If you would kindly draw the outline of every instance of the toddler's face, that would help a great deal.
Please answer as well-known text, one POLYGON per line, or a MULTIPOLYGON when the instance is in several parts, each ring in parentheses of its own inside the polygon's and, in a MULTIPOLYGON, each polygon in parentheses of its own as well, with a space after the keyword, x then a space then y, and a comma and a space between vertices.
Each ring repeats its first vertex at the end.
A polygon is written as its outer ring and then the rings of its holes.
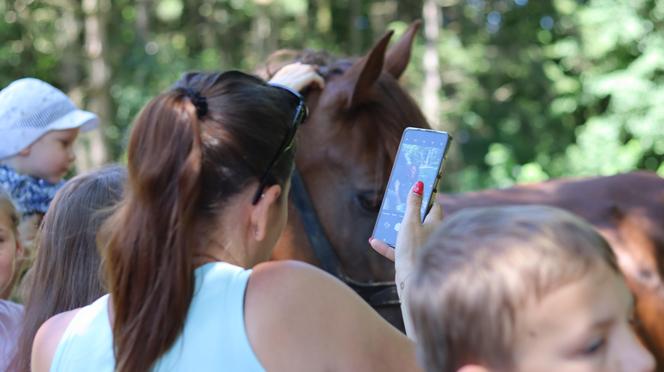
POLYGON ((546 295, 538 302, 524 308, 521 312, 520 326, 518 330, 515 353, 516 371, 563 372, 627 372, 654 371, 654 361, 652 355, 644 348, 636 337, 630 323, 633 313, 633 299, 623 279, 607 267, 594 268, 581 279, 565 285, 546 295))
POLYGON ((24 168, 28 174, 41 178, 53 183, 60 181, 68 171, 75 158, 73 150, 73 145, 79 133, 79 129, 68 129, 49 132, 43 136, 29 147, 29 151, 23 161, 24 168))
POLYGON ((16 263, 17 254, 19 249, 19 245, 15 236, 11 219, 5 212, 0 209, 0 298, 6 297, 8 293, 14 274, 16 263))

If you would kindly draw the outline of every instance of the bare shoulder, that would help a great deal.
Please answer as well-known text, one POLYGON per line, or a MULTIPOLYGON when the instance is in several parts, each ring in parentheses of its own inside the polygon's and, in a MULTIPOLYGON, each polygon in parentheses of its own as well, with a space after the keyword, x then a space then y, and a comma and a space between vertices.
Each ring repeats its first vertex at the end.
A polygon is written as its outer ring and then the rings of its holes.
MULTIPOLYGON (((333 306, 330 310, 346 305, 358 311, 373 311, 370 307, 363 301, 348 287, 336 278, 316 267, 303 262, 286 260, 262 263, 254 268, 249 280, 245 302, 248 305, 254 304, 261 308, 265 306, 273 310, 278 309, 288 311, 294 308, 302 311, 302 305, 310 308, 320 306, 333 306)), ((331 312, 330 317, 345 315, 345 312, 331 312)))
POLYGON ((314 266, 303 262, 286 260, 284 261, 273 261, 260 264, 254 268, 249 281, 250 290, 256 290, 260 292, 264 290, 271 292, 287 292, 297 297, 297 293, 291 292, 293 286, 297 286, 299 290, 309 290, 320 291, 320 286, 329 287, 339 287, 339 289, 346 289, 345 286, 333 277, 314 266))
POLYGON ((58 314, 50 318, 40 326, 35 336, 33 343, 31 362, 32 370, 36 372, 49 371, 55 353, 58 345, 65 331, 72 320, 80 309, 76 309, 58 314))
POLYGON ((292 261, 278 261, 261 264, 255 267, 249 280, 245 300, 245 325, 251 344, 264 367, 268 370, 365 370, 410 370, 415 365, 414 346, 408 339, 383 319, 348 287, 332 276, 309 264, 292 261), (281 348, 273 348, 278 344, 281 348))

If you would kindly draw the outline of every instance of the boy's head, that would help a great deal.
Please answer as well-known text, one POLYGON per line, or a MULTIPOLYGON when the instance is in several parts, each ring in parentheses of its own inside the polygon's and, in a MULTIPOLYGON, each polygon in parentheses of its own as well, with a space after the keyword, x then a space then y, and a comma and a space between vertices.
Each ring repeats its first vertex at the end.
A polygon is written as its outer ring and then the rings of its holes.
POLYGON ((11 287, 15 278, 16 262, 21 249, 18 233, 19 216, 8 194, 0 189, 0 299, 6 299, 11 291, 11 287))
POLYGON ((540 371, 652 371, 654 362, 651 355, 644 349, 636 338, 630 324, 633 308, 633 299, 617 267, 615 259, 606 241, 589 225, 569 213, 554 208, 541 206, 512 206, 464 210, 446 219, 418 255, 417 266, 409 291, 410 308, 418 341, 419 358, 428 371, 540 371))
POLYGON ((0 92, 0 135, 3 139, 3 145, 0 149, 0 162, 7 163, 20 173, 26 174, 55 183, 64 176, 74 159, 73 144, 80 130, 84 131, 92 129, 98 125, 98 117, 90 112, 79 110, 63 92, 44 82, 33 78, 25 78, 15 81, 0 92))

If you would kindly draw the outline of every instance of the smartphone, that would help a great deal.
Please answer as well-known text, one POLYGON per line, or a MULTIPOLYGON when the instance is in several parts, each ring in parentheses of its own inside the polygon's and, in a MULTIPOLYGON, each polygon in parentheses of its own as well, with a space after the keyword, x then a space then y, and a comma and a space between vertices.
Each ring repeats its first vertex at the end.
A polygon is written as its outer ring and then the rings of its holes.
POLYGON ((409 127, 404 130, 399 146, 372 236, 385 242, 393 248, 396 243, 396 239, 405 211, 407 197, 413 185, 418 181, 424 182, 422 210, 420 210, 422 221, 433 204, 433 200, 441 175, 443 162, 452 137, 447 132, 409 127))

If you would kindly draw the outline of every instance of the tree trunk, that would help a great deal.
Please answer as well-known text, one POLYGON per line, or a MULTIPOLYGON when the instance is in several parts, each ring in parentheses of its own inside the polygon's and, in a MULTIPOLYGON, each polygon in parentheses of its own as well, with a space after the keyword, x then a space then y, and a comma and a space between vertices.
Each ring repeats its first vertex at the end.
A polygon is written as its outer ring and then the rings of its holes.
MULTIPOLYGON (((61 8, 62 14, 55 38, 56 44, 59 50, 63 50, 59 70, 59 77, 58 82, 63 91, 73 100, 78 107, 84 107, 84 93, 81 84, 82 80, 81 71, 83 56, 82 58, 79 42, 82 27, 81 22, 77 14, 80 10, 80 2, 73 0, 64 0, 63 4, 61 8)), ((74 143, 74 150, 77 155, 76 166, 77 170, 89 169, 84 160, 88 157, 89 152, 85 144, 86 140, 82 139, 74 143)))
POLYGON ((334 41, 334 32, 332 28, 332 7, 331 0, 318 0, 317 9, 316 21, 317 29, 317 33, 322 36, 322 39, 326 46, 334 41))
MULTIPOLYGON (((214 21, 213 12, 211 12, 210 16, 206 16, 197 11, 197 17, 200 18, 199 24, 197 27, 200 31, 200 36, 202 43, 202 48, 201 52, 206 49, 210 49, 218 51, 219 61, 223 60, 224 56, 229 52, 222 50, 219 30, 220 28, 218 23, 214 21)), ((205 6, 214 9, 214 5, 213 2, 206 1, 202 1, 198 7, 205 6)), ((222 63, 215 68, 224 69, 222 66, 226 66, 222 63)))
POLYGON ((262 1, 258 3, 257 15, 254 20, 253 24, 252 37, 254 60, 259 64, 266 60, 268 52, 271 42, 272 24, 268 14, 268 7, 271 1, 262 0, 262 1))
POLYGON ((78 43, 81 31, 81 23, 76 14, 80 9, 80 2, 72 0, 65 0, 61 9, 62 15, 57 28, 58 32, 55 36, 55 41, 59 50, 63 51, 60 64, 60 71, 59 82, 61 86, 76 103, 78 105, 82 105, 82 98, 79 89, 81 78, 80 70, 81 64, 81 59, 80 47, 78 43))
POLYGON ((359 26, 360 25, 360 21, 359 17, 361 16, 362 8, 362 0, 350 0, 350 12, 348 26, 349 26, 350 44, 350 55, 357 55, 361 53, 362 43, 362 31, 359 26))
POLYGON ((104 136, 104 127, 112 120, 110 89, 110 71, 109 64, 106 58, 107 32, 107 21, 110 4, 107 0, 83 0, 83 9, 85 16, 85 51, 89 62, 88 69, 89 73, 88 86, 88 103, 87 108, 98 115, 100 119, 100 125, 98 129, 91 132, 86 136, 89 145, 86 159, 82 159, 79 163, 82 167, 79 171, 98 166, 107 162, 109 158, 108 149, 104 136))
POLYGON ((418 9, 422 8, 423 4, 422 0, 398 0, 397 3, 397 13, 400 19, 409 22, 414 20, 420 17, 418 9))
POLYGON ((150 11, 152 0, 138 0, 136 3, 136 25, 137 35, 140 41, 143 43, 147 42, 149 39, 150 23, 150 11))
POLYGON ((309 0, 307 3, 306 21, 307 25, 307 35, 316 35, 318 30, 317 28, 318 18, 318 0, 309 0))
POLYGON ((423 60, 423 67, 425 75, 422 91, 423 110, 430 123, 435 127, 439 127, 440 115, 440 99, 439 95, 441 88, 441 83, 439 67, 439 59, 437 47, 439 43, 439 37, 440 17, 441 11, 435 0, 425 0, 423 8, 423 12, 425 43, 425 50, 423 60))

